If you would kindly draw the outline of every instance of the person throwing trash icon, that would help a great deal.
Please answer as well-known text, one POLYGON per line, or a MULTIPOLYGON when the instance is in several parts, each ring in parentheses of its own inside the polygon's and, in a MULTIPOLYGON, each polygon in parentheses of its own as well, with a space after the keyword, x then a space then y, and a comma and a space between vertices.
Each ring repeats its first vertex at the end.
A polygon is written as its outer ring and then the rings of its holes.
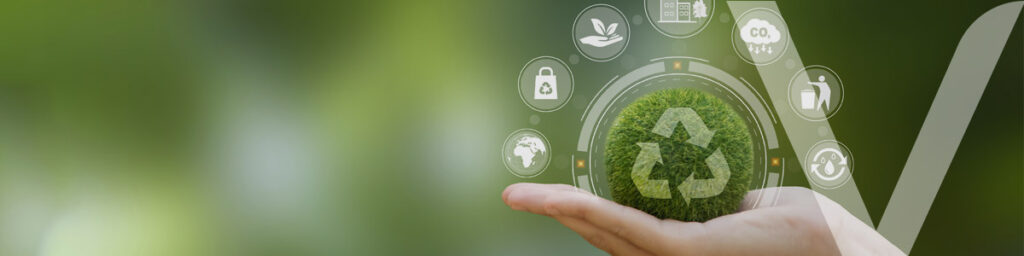
POLYGON ((808 84, 818 87, 820 93, 818 98, 816 110, 822 110, 822 106, 827 109, 830 105, 831 91, 829 85, 825 80, 825 76, 818 76, 818 82, 808 82, 808 84))

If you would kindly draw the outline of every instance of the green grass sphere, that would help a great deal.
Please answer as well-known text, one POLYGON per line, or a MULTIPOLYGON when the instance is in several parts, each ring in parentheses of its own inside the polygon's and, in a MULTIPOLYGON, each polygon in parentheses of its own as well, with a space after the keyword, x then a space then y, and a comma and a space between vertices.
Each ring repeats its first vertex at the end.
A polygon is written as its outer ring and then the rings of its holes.
POLYGON ((731 107, 718 98, 708 93, 694 89, 670 89, 655 92, 637 99, 623 110, 613 123, 608 136, 605 153, 609 184, 614 201, 646 212, 663 219, 668 218, 686 221, 706 221, 719 216, 732 213, 737 210, 749 187, 753 165, 752 140, 744 121, 731 107), (705 198, 692 198, 688 204, 677 187, 693 173, 695 179, 709 179, 715 177, 705 160, 717 149, 721 149, 730 171, 729 180, 720 194, 705 198), (663 199, 645 197, 640 193, 631 175, 641 149, 638 143, 658 143, 662 162, 654 165, 648 178, 652 180, 667 180, 671 198, 663 199), (672 108, 692 108, 714 134, 706 148, 689 143, 690 135, 683 124, 677 123, 672 135, 667 138, 652 131, 664 112, 672 108))

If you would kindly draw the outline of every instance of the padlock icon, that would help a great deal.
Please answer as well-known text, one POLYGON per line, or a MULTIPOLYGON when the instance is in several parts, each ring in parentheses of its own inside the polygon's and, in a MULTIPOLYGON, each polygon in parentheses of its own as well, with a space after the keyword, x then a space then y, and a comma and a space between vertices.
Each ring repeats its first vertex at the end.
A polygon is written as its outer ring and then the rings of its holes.
POLYGON ((557 77, 551 67, 541 67, 538 72, 535 81, 534 100, 558 100, 557 77))

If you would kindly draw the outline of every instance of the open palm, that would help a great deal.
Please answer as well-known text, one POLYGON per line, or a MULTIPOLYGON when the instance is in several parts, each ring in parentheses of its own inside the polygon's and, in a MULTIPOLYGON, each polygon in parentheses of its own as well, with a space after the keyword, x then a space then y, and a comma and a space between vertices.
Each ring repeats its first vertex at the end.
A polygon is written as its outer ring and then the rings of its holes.
POLYGON ((571 186, 562 184, 544 184, 520 183, 509 186, 503 193, 503 201, 513 209, 552 217, 579 234, 596 247, 614 255, 837 255, 841 253, 849 255, 902 255, 901 251, 868 226, 858 220, 836 203, 808 189, 796 187, 775 188, 780 195, 779 200, 774 206, 754 208, 753 198, 759 191, 750 191, 737 213, 719 217, 703 223, 695 222, 685 222, 669 219, 662 220, 636 209, 620 205, 571 186))

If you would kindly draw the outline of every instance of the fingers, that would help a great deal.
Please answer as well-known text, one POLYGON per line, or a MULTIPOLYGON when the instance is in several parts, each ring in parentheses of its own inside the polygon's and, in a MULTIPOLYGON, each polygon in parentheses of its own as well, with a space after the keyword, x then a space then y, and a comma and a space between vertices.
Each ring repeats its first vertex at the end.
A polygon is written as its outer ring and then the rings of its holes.
POLYGON ((638 210, 623 206, 568 185, 524 184, 511 185, 503 192, 503 199, 513 209, 551 216, 578 233, 595 246, 612 254, 632 254, 719 255, 755 254, 768 255, 792 255, 797 254, 830 255, 838 252, 823 220, 813 193, 806 189, 794 188, 779 188, 771 192, 778 193, 778 200, 761 206, 772 206, 753 209, 755 205, 761 191, 750 192, 744 202, 742 212, 720 217, 704 223, 661 220, 638 210))
POLYGON ((585 221, 576 218, 568 217, 555 217, 560 223, 573 230, 591 244, 596 247, 612 255, 653 255, 648 252, 636 246, 622 238, 614 235, 607 231, 601 229, 585 221))
POLYGON ((515 210, 530 212, 536 214, 549 215, 542 206, 544 201, 552 193, 589 193, 572 186, 564 184, 546 184, 524 183, 517 183, 507 187, 503 193, 502 197, 506 204, 515 210))
POLYGON ((548 214, 578 218, 610 232, 634 242, 643 247, 653 247, 663 234, 660 220, 644 212, 617 204, 599 197, 585 194, 567 194, 563 193, 549 196, 543 206, 548 214))
POLYGON ((583 220, 573 217, 559 216, 555 214, 549 213, 545 205, 549 198, 558 194, 569 194, 592 195, 587 192, 572 186, 561 184, 544 184, 520 183, 509 186, 503 193, 503 200, 513 209, 544 215, 551 216, 567 227, 573 230, 594 246, 613 255, 651 255, 626 240, 583 220))
POLYGON ((772 187, 749 191, 742 202, 739 210, 740 212, 750 210, 757 208, 787 206, 797 206, 818 207, 814 200, 814 192, 810 189, 799 187, 772 187))
POLYGON ((648 214, 638 210, 620 205, 566 185, 514 184, 503 193, 506 202, 511 208, 549 216, 562 217, 569 217, 581 220, 609 233, 650 251, 660 251, 672 243, 669 234, 662 226, 662 221, 648 214))

